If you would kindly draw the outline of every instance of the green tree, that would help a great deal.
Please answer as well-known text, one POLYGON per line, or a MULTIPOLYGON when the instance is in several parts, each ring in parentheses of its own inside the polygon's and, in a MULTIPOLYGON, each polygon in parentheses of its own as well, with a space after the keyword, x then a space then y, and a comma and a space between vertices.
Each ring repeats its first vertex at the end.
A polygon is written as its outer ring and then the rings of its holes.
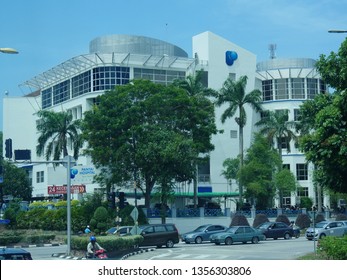
POLYGON ((341 45, 337 53, 332 52, 327 56, 322 54, 319 59, 316 63, 316 67, 318 71, 321 75, 324 81, 339 92, 347 90, 347 37, 341 45))
POLYGON ((30 184, 28 175, 24 169, 16 167, 13 163, 6 161, 2 161, 3 171, 3 183, 0 183, 1 190, 3 195, 9 195, 21 200, 28 201, 32 198, 32 192, 33 188, 30 184))
POLYGON ((138 173, 139 181, 138 186, 145 196, 145 206, 149 207, 151 193, 155 185, 159 180, 162 173, 170 174, 169 180, 188 181, 194 178, 194 168, 193 163, 199 153, 205 153, 213 149, 211 142, 211 134, 216 133, 213 104, 206 98, 198 98, 194 96, 189 96, 186 91, 174 86, 165 86, 144 80, 135 80, 126 85, 119 86, 99 97, 99 103, 93 110, 86 112, 83 128, 84 135, 88 143, 87 153, 91 155, 94 163, 97 167, 107 169, 107 180, 110 184, 115 184, 119 186, 134 186, 130 182, 134 180, 134 173, 138 173))
POLYGON ((292 140, 296 140, 295 129, 296 122, 288 120, 288 116, 289 110, 277 110, 275 111, 267 111, 267 116, 263 117, 260 121, 255 124, 260 127, 260 133, 266 136, 270 143, 274 144, 274 140, 275 141, 278 152, 282 159, 282 142, 285 142, 286 144, 287 151, 290 152, 290 143, 292 140))
MULTIPOLYGON (((216 106, 221 106, 227 103, 227 109, 222 113, 221 118, 223 124, 228 118, 232 118, 238 111, 238 117, 234 118, 239 127, 239 144, 240 166, 243 166, 244 151, 243 138, 243 129, 247 121, 245 106, 248 105, 250 106, 257 112, 261 111, 261 91, 257 90, 254 90, 246 94, 247 76, 242 76, 238 81, 233 81, 230 77, 225 81, 222 88, 218 94, 217 93, 216 106)), ((243 202, 243 187, 241 182, 239 182, 239 199, 241 206, 243 202)))
POLYGON ((301 134, 299 142, 300 149, 305 153, 307 160, 313 163, 315 167, 315 178, 316 184, 323 188, 328 188, 333 191, 347 194, 347 141, 346 137, 347 133, 347 39, 340 46, 338 53, 331 52, 330 56, 321 55, 317 62, 316 66, 321 75, 323 80, 336 90, 334 93, 317 95, 314 100, 309 100, 300 106, 301 120, 298 125, 298 129, 301 134))
POLYGON ((254 202, 256 201, 257 208, 264 209, 272 207, 273 199, 276 190, 273 178, 273 175, 275 171, 281 163, 281 160, 277 152, 274 150, 265 137, 260 134, 255 134, 255 136, 251 146, 247 151, 245 158, 244 165, 238 174, 239 180, 246 188, 245 197, 254 202))
POLYGON ((239 158, 233 158, 235 159, 229 158, 227 158, 223 163, 224 170, 222 170, 221 175, 225 177, 224 178, 230 182, 231 185, 232 180, 236 180, 236 182, 238 178, 238 174, 240 167, 240 162, 239 158))
MULTIPOLYGON (((266 136, 271 145, 275 145, 282 161, 282 143, 285 143, 286 148, 289 153, 290 151, 290 144, 293 139, 297 143, 297 137, 295 133, 296 122, 288 120, 288 116, 289 110, 285 110, 267 111, 267 115, 255 124, 260 127, 260 133, 266 136)), ((293 174, 288 170, 283 170, 281 165, 279 165, 276 176, 275 174, 274 180, 279 197, 279 204, 282 208, 282 202, 283 194, 296 190, 296 180, 293 174)))
POLYGON ((62 155, 62 157, 68 156, 68 138, 71 142, 73 147, 73 156, 76 160, 79 155, 79 151, 83 144, 82 139, 80 135, 80 128, 81 120, 73 120, 72 114, 68 112, 58 112, 42 110, 38 112, 38 116, 40 119, 37 125, 37 130, 39 134, 37 149, 37 155, 40 156, 45 155, 46 160, 50 160, 53 156, 53 160, 60 160, 62 155))
MULTIPOLYGON (((184 79, 178 79, 174 80, 173 85, 183 89, 187 92, 188 95, 195 98, 199 98, 204 99, 205 97, 216 96, 216 92, 212 89, 207 87, 203 84, 203 76, 205 72, 202 70, 195 72, 195 75, 189 75, 184 79)), ((198 181, 197 174, 194 174, 193 184, 194 186, 194 195, 193 199, 194 207, 197 207, 197 191, 198 181)), ((195 164, 198 165, 199 161, 197 158, 195 164)), ((193 136, 197 136, 196 132, 193 136)), ((199 167, 197 167, 195 171, 197 171, 199 167)))

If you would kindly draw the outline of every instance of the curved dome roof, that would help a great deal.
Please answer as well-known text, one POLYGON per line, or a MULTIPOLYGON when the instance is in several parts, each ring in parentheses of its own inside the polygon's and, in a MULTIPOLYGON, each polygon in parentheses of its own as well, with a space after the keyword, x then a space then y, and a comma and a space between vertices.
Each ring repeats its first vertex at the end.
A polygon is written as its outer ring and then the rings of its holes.
POLYGON ((181 57, 188 57, 188 54, 182 49, 172 44, 156 39, 142 36, 126 35, 107 35, 105 36, 97 37, 90 42, 89 51, 91 53, 121 53, 142 54, 158 56, 164 56, 162 55, 181 57))

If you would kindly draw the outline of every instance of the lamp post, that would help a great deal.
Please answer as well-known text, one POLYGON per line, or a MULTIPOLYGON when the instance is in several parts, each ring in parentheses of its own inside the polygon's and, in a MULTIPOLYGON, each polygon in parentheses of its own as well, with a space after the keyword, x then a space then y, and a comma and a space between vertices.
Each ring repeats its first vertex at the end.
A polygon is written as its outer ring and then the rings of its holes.
POLYGON ((347 33, 347 30, 328 30, 329 33, 347 33))
POLYGON ((8 54, 18 54, 18 51, 12 48, 0 48, 0 52, 8 54))

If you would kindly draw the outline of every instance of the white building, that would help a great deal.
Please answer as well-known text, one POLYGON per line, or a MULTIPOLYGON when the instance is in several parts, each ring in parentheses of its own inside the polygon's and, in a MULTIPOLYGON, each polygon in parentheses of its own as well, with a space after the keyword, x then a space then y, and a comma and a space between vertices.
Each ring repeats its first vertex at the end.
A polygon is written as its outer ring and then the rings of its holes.
MULTIPOLYGON (((114 35, 99 37, 90 42, 90 53, 72 58, 42 73, 35 76, 21 85, 29 94, 23 97, 5 97, 3 115, 3 139, 12 139, 12 150, 31 150, 31 163, 21 163, 29 171, 34 189, 33 197, 49 197, 48 186, 61 186, 67 183, 65 167, 54 168, 49 164, 34 163, 45 160, 36 156, 36 147, 38 135, 36 131, 37 113, 41 108, 58 111, 69 110, 76 119, 82 118, 84 112, 90 109, 95 102, 96 97, 115 86, 128 83, 130 79, 143 78, 159 83, 167 84, 178 78, 182 78, 202 68, 205 72, 205 82, 208 87, 219 90, 228 77, 236 79, 242 76, 248 76, 247 93, 257 88, 263 91, 264 108, 274 110, 286 108, 290 110, 290 118, 295 119, 299 113, 297 109, 304 100, 312 98, 325 88, 314 67, 314 60, 308 59, 281 60, 275 59, 257 64, 256 55, 237 45, 210 32, 204 32, 193 37, 192 58, 182 49, 169 43, 148 37, 124 35, 114 35)), ((219 118, 226 107, 216 108, 217 129, 223 129, 225 133, 213 136, 214 151, 210 154, 210 164, 199 171, 199 192, 206 195, 220 193, 234 193, 238 190, 221 175, 223 162, 227 157, 234 158, 239 154, 238 126, 232 118, 222 124, 219 118)), ((305 188, 304 195, 314 197, 310 167, 306 165, 304 157, 293 146, 291 154, 284 153, 283 159, 297 177, 301 185, 305 188)), ((253 132, 257 129, 254 124, 260 119, 260 115, 252 111, 250 107, 246 108, 247 123, 244 129, 244 149, 250 146, 253 132)), ((77 164, 81 166, 92 167, 91 158, 79 157, 77 164)), ((194 192, 191 184, 177 187, 177 192, 194 192)), ((295 204, 298 195, 294 194, 284 200, 288 204, 295 204)), ((90 183, 86 185, 86 192, 93 192, 98 185, 90 183)), ((228 201, 226 206, 233 208, 228 201)))

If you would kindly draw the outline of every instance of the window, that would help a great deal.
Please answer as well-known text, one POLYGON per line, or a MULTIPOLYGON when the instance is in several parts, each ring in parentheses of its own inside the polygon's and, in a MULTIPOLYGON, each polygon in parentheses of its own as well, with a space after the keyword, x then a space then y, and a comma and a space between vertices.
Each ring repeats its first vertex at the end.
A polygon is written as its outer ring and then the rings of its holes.
POLYGON ((293 78, 291 79, 292 95, 292 99, 304 99, 305 97, 304 82, 304 78, 293 78))
POLYGON ((318 83, 317 79, 307 78, 307 99, 314 99, 317 94, 318 94, 318 83))
POLYGON ((308 197, 309 195, 308 187, 300 187, 299 189, 298 187, 297 196, 300 197, 308 197))
POLYGON ((42 109, 44 109, 52 106, 52 88, 49 88, 42 91, 42 109))
POLYGON ((70 80, 68 80, 54 86, 53 89, 53 105, 59 104, 69 99, 70 97, 70 80))
POLYGON ((278 79, 276 80, 275 81, 275 99, 278 100, 289 99, 288 83, 288 79, 278 79))
POLYGON ((266 101, 273 100, 273 81, 271 80, 265 80, 267 81, 262 81, 262 85, 263 101, 266 101))
POLYGON ((308 180, 308 165, 306 164, 296 164, 296 174, 297 180, 308 180))
POLYGON ((283 149, 287 149, 287 151, 290 146, 290 143, 288 142, 286 137, 281 137, 280 139, 281 143, 279 144, 281 144, 281 148, 283 149))
POLYGON ((230 138, 235 139, 236 139, 238 134, 237 131, 238 130, 231 130, 230 133, 230 138))
POLYGON ((326 93, 327 88, 326 90, 326 84, 321 80, 319 80, 320 88, 320 93, 326 93))
POLYGON ((43 183, 44 181, 44 171, 38 171, 40 172, 36 172, 36 183, 43 183))
POLYGON ((290 164, 283 164, 282 167, 284 169, 290 170, 290 164))
POLYGON ((87 71, 73 78, 72 79, 72 98, 79 96, 85 93, 91 92, 91 71, 87 71))
POLYGON ((155 83, 166 85, 170 84, 176 79, 185 79, 185 72, 181 71, 162 70, 152 69, 138 68, 134 68, 134 79, 144 79, 149 80, 155 83))
POLYGON ((300 109, 294 109, 294 121, 300 121, 301 116, 301 112, 300 109))
POLYGON ((155 232, 166 232, 166 230, 165 226, 155 226, 155 232))
POLYGON ((127 84, 129 83, 130 69, 129 67, 108 66, 106 67, 98 67, 93 69, 93 91, 109 90, 114 88, 117 85, 122 85, 127 84))

